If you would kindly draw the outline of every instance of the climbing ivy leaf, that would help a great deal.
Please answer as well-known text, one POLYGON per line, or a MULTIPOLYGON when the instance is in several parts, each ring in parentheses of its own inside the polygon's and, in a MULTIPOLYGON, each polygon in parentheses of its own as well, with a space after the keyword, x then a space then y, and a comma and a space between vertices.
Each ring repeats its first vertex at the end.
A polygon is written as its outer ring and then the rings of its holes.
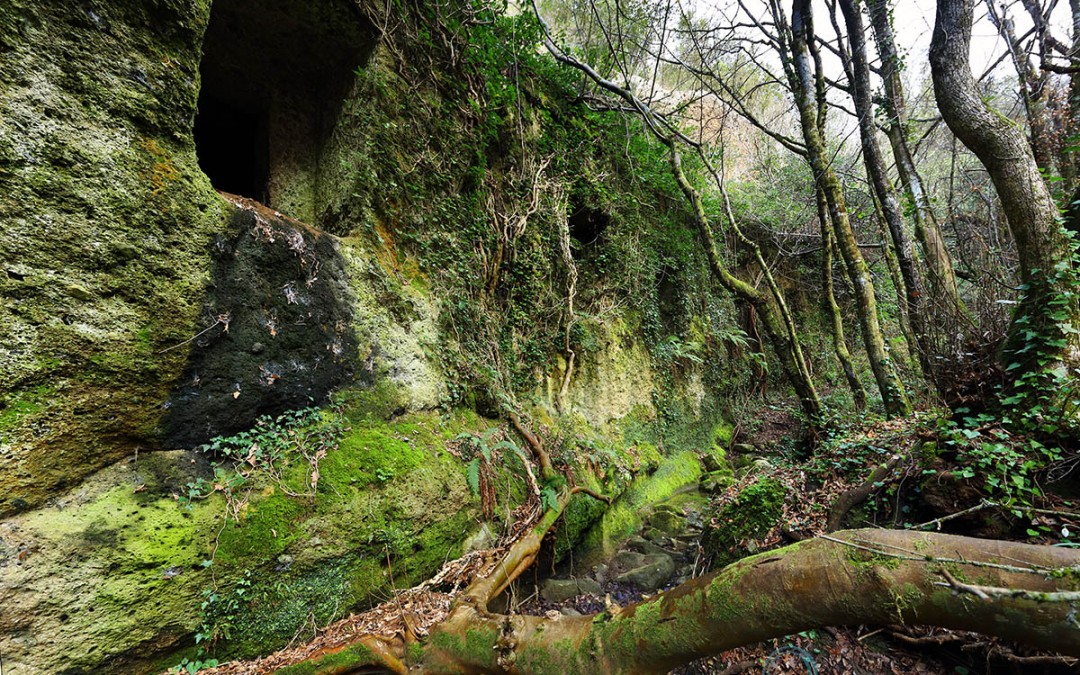
POLYGON ((543 510, 552 509, 556 509, 558 505, 558 493, 552 487, 548 486, 543 488, 541 492, 541 498, 543 510))

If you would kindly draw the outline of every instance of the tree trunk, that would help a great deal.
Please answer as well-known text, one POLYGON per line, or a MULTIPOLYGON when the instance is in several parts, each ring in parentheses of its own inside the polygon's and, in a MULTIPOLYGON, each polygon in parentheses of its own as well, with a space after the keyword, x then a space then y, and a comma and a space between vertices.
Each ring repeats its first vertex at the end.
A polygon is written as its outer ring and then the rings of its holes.
POLYGON ((918 346, 912 327, 906 299, 906 286, 894 248, 888 244, 890 235, 885 224, 885 219, 880 202, 875 194, 871 193, 874 209, 876 223, 883 242, 882 254, 895 292, 898 314, 898 322, 903 336, 907 356, 906 360, 909 366, 914 369, 920 369, 920 361, 913 356, 918 350, 918 346))
POLYGON ((818 216, 821 232, 823 257, 822 266, 823 306, 831 323, 831 332, 834 350, 852 394, 856 410, 863 410, 866 406, 866 393, 862 383, 856 373, 846 342, 842 314, 835 298, 833 278, 833 253, 835 244, 833 230, 828 219, 828 207, 822 189, 815 189, 818 216))
POLYGON ((994 185, 1016 245, 1024 293, 1013 319, 1009 339, 1003 354, 1008 372, 1015 378, 1034 372, 1047 372, 1049 367, 1065 358, 1077 317, 1077 308, 1071 281, 1072 247, 1058 221, 1058 210, 1041 175, 1030 146, 1022 131, 1010 120, 987 107, 981 98, 970 70, 969 51, 974 0, 939 0, 930 53, 930 60, 936 98, 943 118, 956 136, 975 153, 987 170, 994 185))
MULTIPOLYGON (((725 288, 736 296, 752 305, 758 314, 786 376, 794 389, 804 413, 813 425, 821 421, 822 407, 789 312, 783 304, 783 297, 772 282, 770 292, 763 292, 731 274, 724 264, 716 245, 716 241, 699 193, 693 188, 682 169, 681 156, 674 141, 669 141, 669 157, 673 173, 691 208, 712 274, 725 288)), ((756 256, 766 275, 770 275, 759 250, 755 250, 756 256)))
POLYGON ((863 159, 877 203, 893 244, 896 260, 903 283, 903 296, 913 340, 909 340, 909 351, 913 349, 924 374, 936 385, 937 379, 932 368, 934 354, 929 341, 923 296, 922 276, 916 265, 913 245, 908 234, 899 198, 889 178, 878 140, 873 107, 870 74, 862 15, 854 0, 838 0, 846 23, 850 48, 852 97, 859 126, 863 159))
MULTIPOLYGON (((1072 73, 1069 77, 1069 89, 1065 136, 1066 140, 1062 145, 1062 150, 1070 156, 1061 159, 1061 172, 1065 182, 1064 189, 1066 194, 1072 195, 1080 186, 1080 152, 1069 152, 1068 148, 1076 144, 1069 139, 1080 133, 1080 71, 1072 73)), ((1071 39, 1070 62, 1074 64, 1080 61, 1080 0, 1070 0, 1071 29, 1071 39)), ((1073 202, 1078 198, 1074 195, 1073 202)))
POLYGON ((506 616, 488 613, 484 602, 460 602, 446 619, 434 627, 427 641, 407 648, 400 638, 341 647, 279 673, 357 673, 362 666, 381 666, 402 673, 512 673, 523 675, 582 673, 665 673, 676 666, 733 648, 822 626, 901 623, 980 632, 1080 657, 1080 631, 1072 617, 1079 580, 1067 570, 1080 563, 1080 553, 1071 549, 976 539, 951 535, 874 529, 844 531, 747 558, 711 575, 696 579, 632 606, 583 617, 506 616))
POLYGON ((884 85, 884 100, 887 117, 886 129, 901 184, 911 204, 916 237, 919 241, 927 264, 930 289, 934 298, 940 299, 939 313, 965 315, 966 309, 960 296, 951 257, 939 226, 930 208, 927 195, 908 145, 908 124, 905 99, 900 73, 900 63, 890 22, 887 0, 866 0, 881 62, 881 75, 884 85))
MULTIPOLYGON (((989 19, 1004 40, 1018 77, 1019 94, 1029 126, 1029 142, 1036 165, 1046 174, 1054 170, 1055 147, 1054 139, 1055 133, 1049 100, 1049 91, 1047 74, 1036 69, 1032 64, 1029 51, 1034 45, 1023 45, 1016 35, 1013 20, 1008 17, 1008 7, 1002 3, 1000 10, 996 8, 994 0, 986 0, 986 5, 989 19)), ((1033 32, 1038 36, 1045 30, 1040 9, 1027 5, 1034 24, 1033 32)), ((1040 44, 1044 41, 1037 37, 1034 41, 1040 44)))
POLYGON ((814 75, 808 41, 813 39, 812 16, 809 0, 793 0, 791 21, 793 68, 795 79, 791 84, 809 160, 815 180, 824 191, 839 247, 855 292, 856 305, 868 358, 887 414, 891 416, 903 416, 911 413, 911 406, 886 348, 878 316, 876 295, 868 267, 861 254, 849 217, 839 180, 832 168, 816 116, 814 75))

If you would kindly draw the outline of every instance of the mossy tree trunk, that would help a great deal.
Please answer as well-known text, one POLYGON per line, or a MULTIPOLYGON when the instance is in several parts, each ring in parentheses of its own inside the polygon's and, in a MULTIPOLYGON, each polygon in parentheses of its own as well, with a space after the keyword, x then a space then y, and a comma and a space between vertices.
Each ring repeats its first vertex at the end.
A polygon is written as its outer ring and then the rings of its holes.
MULTIPOLYGON (((1080 184, 1080 153, 1068 151, 1070 143, 1063 143, 1060 149, 1065 156, 1060 158, 1059 162, 1064 183, 1063 187, 1065 194, 1073 195, 1072 201, 1076 201, 1078 197, 1075 193, 1080 184)), ((1074 133, 1080 131, 1080 71, 1075 71, 1069 75, 1067 118, 1067 128, 1069 132, 1074 133)), ((1069 51, 1070 60, 1074 63, 1080 61, 1080 0, 1069 0, 1073 43, 1069 51)))
POLYGON ((835 297, 833 277, 833 266, 835 239, 829 219, 828 208, 823 191, 816 187, 815 194, 822 241, 822 269, 823 305, 830 322, 833 348, 853 397, 853 403, 858 411, 866 408, 866 394, 865 389, 854 368, 851 354, 847 346, 842 314, 835 297))
POLYGON ((821 419, 822 407, 790 313, 782 295, 772 279, 758 248, 751 242, 756 259, 769 278, 769 291, 763 291, 734 276, 724 264, 700 195, 689 181, 682 168, 681 157, 675 141, 668 140, 669 154, 672 171, 690 206, 708 260, 711 273, 729 292, 751 305, 758 314, 787 378, 794 388, 804 413, 813 423, 821 419))
POLYGON ((816 80, 809 42, 814 39, 810 0, 793 0, 790 33, 791 66, 788 70, 791 80, 790 84, 798 111, 808 158, 816 182, 824 192, 838 245, 855 292, 856 305, 868 358, 887 414, 897 416, 910 415, 911 407, 902 384, 886 348, 878 314, 876 295, 869 269, 860 251, 850 220, 840 182, 832 167, 816 112, 815 100, 816 80))
POLYGON ((921 364, 918 359, 912 356, 918 350, 906 301, 906 286, 894 248, 888 244, 891 238, 885 220, 880 201, 875 194, 871 191, 870 195, 873 205, 876 223, 878 227, 878 231, 882 238, 882 254, 896 298, 897 314, 897 319, 901 332, 904 337, 904 343, 908 356, 907 361, 912 368, 921 368, 921 364))
POLYGON ((901 60, 897 50, 890 20, 887 0, 867 0, 866 4, 881 63, 881 75, 884 86, 884 109, 886 113, 885 127, 901 184, 912 206, 911 211, 916 237, 919 241, 928 270, 929 286, 933 296, 939 300, 936 312, 954 313, 963 316, 967 312, 960 295, 952 262, 944 237, 931 209, 922 179, 916 168, 908 141, 909 131, 905 97, 900 74, 901 60))
POLYGON ((936 384, 937 380, 933 367, 935 354, 929 339, 921 270, 917 266, 913 243, 909 235, 899 197, 888 175, 878 138, 873 106, 871 78, 866 45, 866 34, 860 9, 854 0, 838 0, 846 24, 850 49, 850 81, 852 97, 858 122, 864 164, 876 199, 876 203, 891 239, 896 262, 903 282, 897 290, 902 291, 901 306, 905 308, 910 328, 908 349, 915 351, 924 374, 936 384))
POLYGON ((339 647, 308 662, 278 671, 286 674, 359 672, 362 666, 380 666, 399 673, 514 673, 518 674, 613 673, 662 673, 703 656, 817 627, 866 624, 916 624, 982 632, 1069 655, 1080 655, 1080 629, 1073 622, 1071 605, 1080 583, 1068 570, 1080 562, 1080 552, 1067 549, 936 534, 873 529, 845 531, 747 558, 708 576, 696 579, 637 604, 590 616, 550 618, 490 613, 481 597, 459 604, 444 621, 434 627, 427 640, 407 647, 400 638, 376 641, 368 636, 365 648, 339 647))
POLYGON ((973 151, 988 171, 1000 201, 1016 246, 1024 293, 1013 319, 1007 344, 1003 354, 1007 371, 1015 380, 1026 375, 1049 372, 1055 365, 1075 361, 1074 341, 1078 315, 1072 269, 1073 247, 1059 222, 1059 212, 1022 130, 1011 120, 990 108, 984 103, 970 70, 969 54, 974 0, 939 0, 934 31, 929 55, 936 99, 943 118, 958 139, 973 151))

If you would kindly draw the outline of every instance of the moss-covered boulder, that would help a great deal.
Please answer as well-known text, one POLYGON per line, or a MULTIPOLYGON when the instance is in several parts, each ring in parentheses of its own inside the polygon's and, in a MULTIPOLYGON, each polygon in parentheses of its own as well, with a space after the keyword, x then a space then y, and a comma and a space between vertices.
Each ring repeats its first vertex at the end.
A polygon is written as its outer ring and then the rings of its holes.
POLYGON ((696 452, 684 451, 662 460, 658 469, 650 475, 643 475, 633 480, 594 526, 585 533, 575 557, 585 565, 591 565, 607 560, 628 539, 641 529, 653 506, 670 498, 680 490, 696 485, 702 473, 702 467, 696 452))
POLYGON ((727 503, 715 513, 709 526, 702 538, 702 548, 713 562, 713 567, 721 567, 757 551, 756 540, 763 537, 776 527, 782 514, 786 490, 780 482, 772 478, 762 478, 743 489, 734 500, 727 503))

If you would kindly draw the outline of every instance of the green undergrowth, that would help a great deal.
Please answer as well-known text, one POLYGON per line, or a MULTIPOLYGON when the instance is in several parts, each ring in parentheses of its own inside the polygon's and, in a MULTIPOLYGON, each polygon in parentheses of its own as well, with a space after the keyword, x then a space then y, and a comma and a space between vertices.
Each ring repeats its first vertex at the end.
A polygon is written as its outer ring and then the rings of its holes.
MULTIPOLYGON (((200 631, 208 646, 204 655, 219 658, 251 657, 314 627, 325 625, 345 612, 376 602, 392 588, 406 588, 429 577, 445 561, 460 556, 462 543, 482 519, 480 491, 469 486, 468 467, 482 454, 473 438, 486 447, 497 514, 507 512, 528 495, 521 450, 504 430, 470 411, 410 413, 386 421, 368 413, 353 415, 343 406, 307 423, 324 426, 327 415, 340 416, 343 427, 338 445, 319 460, 317 490, 304 497, 286 492, 308 473, 301 461, 276 474, 250 477, 242 505, 221 529, 212 564, 229 579, 242 572, 241 580, 222 584, 206 594, 200 631)), ((605 454, 596 449, 603 439, 595 434, 571 451, 576 483, 601 492, 623 495, 612 508, 583 494, 573 499, 556 532, 554 553, 557 559, 571 552, 606 551, 637 530, 651 507, 697 481, 702 471, 698 453, 688 450, 666 457, 647 442, 628 448, 612 443, 605 454)), ((365 398, 353 393, 338 399, 356 405, 365 398)))

